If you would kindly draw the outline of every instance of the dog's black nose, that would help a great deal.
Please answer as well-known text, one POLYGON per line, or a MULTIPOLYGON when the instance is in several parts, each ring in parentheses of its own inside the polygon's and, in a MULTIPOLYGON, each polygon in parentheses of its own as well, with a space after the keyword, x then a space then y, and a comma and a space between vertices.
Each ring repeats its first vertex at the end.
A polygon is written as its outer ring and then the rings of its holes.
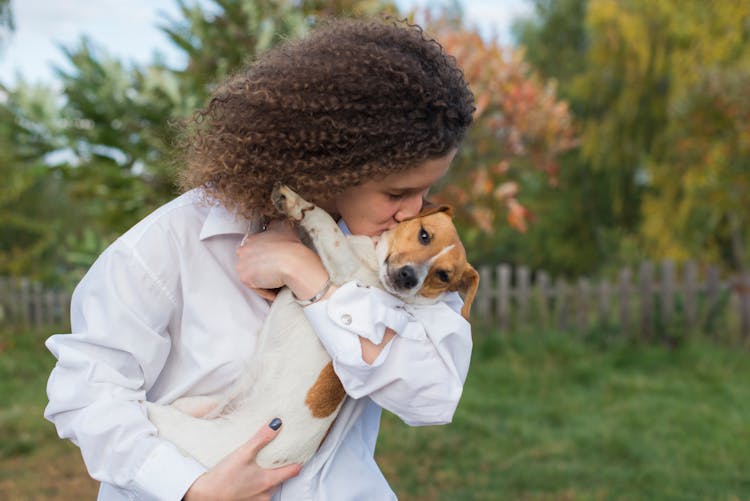
POLYGON ((395 282, 398 287, 404 289, 411 289, 417 284, 417 280, 416 273, 413 267, 407 265, 400 268, 397 273, 395 282))

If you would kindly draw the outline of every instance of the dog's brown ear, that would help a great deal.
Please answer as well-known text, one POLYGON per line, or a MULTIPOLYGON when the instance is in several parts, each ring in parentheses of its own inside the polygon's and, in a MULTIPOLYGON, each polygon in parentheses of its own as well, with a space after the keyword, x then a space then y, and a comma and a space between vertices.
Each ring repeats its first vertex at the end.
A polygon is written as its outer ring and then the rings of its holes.
POLYGON ((479 281, 479 274, 471 265, 467 263, 466 268, 463 273, 457 289, 464 302, 461 312, 462 316, 468 321, 469 319, 471 307, 478 289, 479 281))
POLYGON ((453 214, 451 206, 445 205, 439 205, 430 203, 425 201, 423 206, 420 212, 416 217, 423 217, 432 214, 440 212, 444 212, 452 218, 453 214))

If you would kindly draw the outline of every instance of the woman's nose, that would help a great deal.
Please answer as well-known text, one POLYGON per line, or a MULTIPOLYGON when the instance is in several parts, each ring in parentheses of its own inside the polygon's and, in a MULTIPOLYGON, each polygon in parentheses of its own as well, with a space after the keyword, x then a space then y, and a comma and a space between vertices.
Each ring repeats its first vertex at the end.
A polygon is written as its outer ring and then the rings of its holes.
POLYGON ((417 216, 422 208, 423 202, 423 198, 421 193, 419 193, 408 197, 402 200, 398 210, 394 216, 394 219, 398 222, 417 216))

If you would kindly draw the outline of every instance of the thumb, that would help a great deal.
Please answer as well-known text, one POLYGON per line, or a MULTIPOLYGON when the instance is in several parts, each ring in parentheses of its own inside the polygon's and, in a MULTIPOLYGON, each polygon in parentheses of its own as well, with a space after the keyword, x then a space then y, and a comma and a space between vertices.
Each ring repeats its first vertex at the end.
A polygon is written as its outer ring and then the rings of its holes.
POLYGON ((277 418, 274 418, 266 425, 260 428, 255 434, 255 435, 239 448, 242 454, 248 462, 252 462, 262 448, 270 442, 279 434, 282 423, 281 419, 277 418))

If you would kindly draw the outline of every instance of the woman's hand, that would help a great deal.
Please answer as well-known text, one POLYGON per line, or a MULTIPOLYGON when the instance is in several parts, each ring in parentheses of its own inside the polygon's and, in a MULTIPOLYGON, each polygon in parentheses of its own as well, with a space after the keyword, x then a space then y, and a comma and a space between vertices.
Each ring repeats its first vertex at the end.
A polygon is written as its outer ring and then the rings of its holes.
POLYGON ((273 221, 265 231, 247 236, 243 244, 237 250, 238 259, 236 268, 240 281, 266 299, 273 300, 279 287, 289 286, 298 298, 310 297, 320 290, 329 276, 315 252, 302 244, 293 228, 285 221, 273 221))
POLYGON ((199 477, 190 487, 184 496, 185 501, 235 500, 262 501, 270 500, 280 484, 286 480, 295 476, 299 473, 301 466, 296 464, 273 469, 261 469, 255 462, 256 454, 279 433, 278 428, 275 430, 269 425, 260 429, 250 440, 241 446, 211 469, 199 477))

